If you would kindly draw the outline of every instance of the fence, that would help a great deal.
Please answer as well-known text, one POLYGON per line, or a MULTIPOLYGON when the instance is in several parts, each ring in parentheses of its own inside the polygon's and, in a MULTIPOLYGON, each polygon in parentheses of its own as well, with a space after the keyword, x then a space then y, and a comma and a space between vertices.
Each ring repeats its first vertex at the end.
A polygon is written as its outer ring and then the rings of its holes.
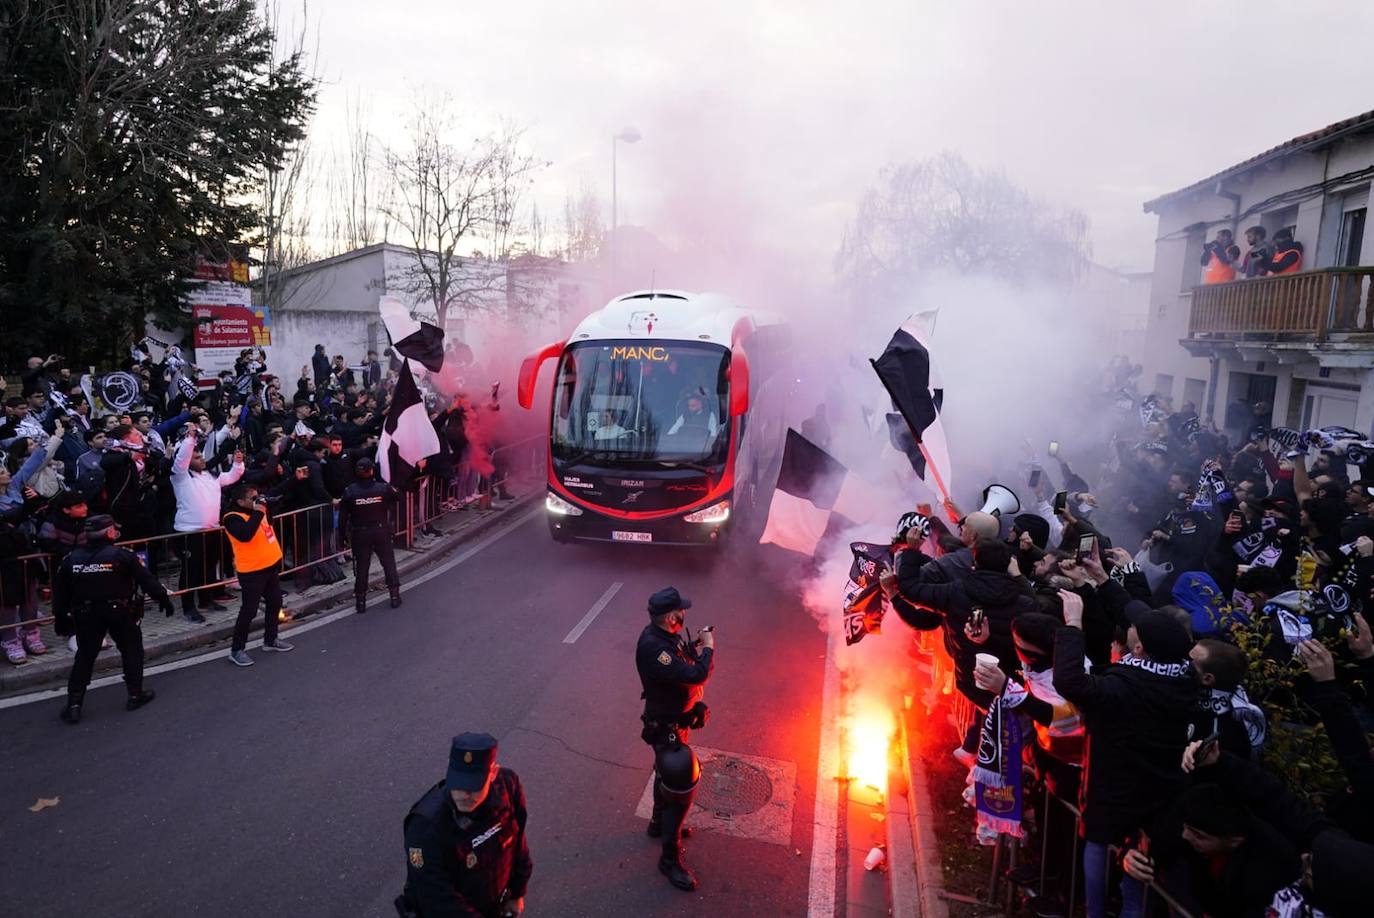
MULTIPOLYGON (((413 546, 416 532, 429 528, 442 515, 477 504, 489 507, 492 490, 503 491, 514 476, 542 470, 544 435, 538 435, 492 450, 493 476, 479 476, 466 464, 460 464, 450 480, 421 476, 414 487, 403 492, 395 513, 394 535, 408 547, 413 546)), ((117 544, 135 552, 186 611, 237 580, 231 569, 232 551, 221 527, 121 541, 117 544)), ((336 512, 331 502, 274 514, 270 520, 285 554, 283 574, 303 582, 316 566, 343 558, 349 552, 339 547, 335 532, 336 512)), ((41 552, 0 559, 0 613, 18 608, 16 619, 0 619, 0 637, 9 638, 5 631, 16 626, 28 627, 50 623, 51 577, 54 571, 53 555, 41 552)))
MULTIPOLYGON (((1088 880, 1082 873, 1082 814, 1077 803, 1054 794, 1048 782, 1042 782, 1043 805, 1036 828, 1040 832, 1037 894, 1059 892, 1063 894, 1067 914, 1073 915, 1088 880), (1062 884, 1063 878, 1048 873, 1052 864, 1068 866, 1068 888, 1053 889, 1056 881, 1062 884), (1051 831, 1056 815, 1072 817, 1072 832, 1051 831), (1064 846, 1052 851, 1056 843, 1064 846)), ((1016 888, 1010 877, 1016 870, 1021 850, 1021 839, 1000 832, 992 848, 989 880, 981 899, 945 892, 946 898, 978 905, 997 907, 1005 914, 1015 913, 1017 906, 1016 888)), ((949 723, 959 743, 963 743, 968 727, 980 717, 979 709, 957 690, 948 691, 952 675, 952 663, 932 636, 938 632, 916 632, 917 643, 922 655, 931 658, 932 697, 946 697, 949 703, 949 723)), ((1194 918, 1193 914, 1157 880, 1145 885, 1144 915, 1150 915, 1151 898, 1158 897, 1176 918, 1194 918)), ((1109 890, 1117 885, 1122 876, 1117 849, 1109 846, 1111 872, 1107 880, 1109 890)), ((1031 789, 1028 784, 1023 799, 1030 799, 1031 789)))

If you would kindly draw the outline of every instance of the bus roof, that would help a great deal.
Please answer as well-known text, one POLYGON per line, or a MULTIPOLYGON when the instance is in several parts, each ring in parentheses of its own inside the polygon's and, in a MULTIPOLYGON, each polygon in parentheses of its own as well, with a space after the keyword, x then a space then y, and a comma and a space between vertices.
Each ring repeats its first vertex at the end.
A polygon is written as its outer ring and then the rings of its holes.
POLYGON ((750 318, 756 326, 776 324, 780 321, 776 316, 744 308, 725 295, 717 293, 696 293, 674 290, 643 291, 630 292, 614 299, 582 321, 568 339, 569 344, 590 340, 627 339, 702 340, 730 347, 737 322, 743 318, 750 318))

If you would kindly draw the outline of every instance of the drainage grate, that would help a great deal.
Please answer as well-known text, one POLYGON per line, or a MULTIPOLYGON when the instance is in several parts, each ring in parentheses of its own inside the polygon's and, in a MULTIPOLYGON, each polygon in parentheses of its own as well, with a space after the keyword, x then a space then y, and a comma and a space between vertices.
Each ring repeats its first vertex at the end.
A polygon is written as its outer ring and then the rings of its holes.
POLYGON ((773 796, 773 784, 765 771, 728 755, 721 755, 702 761, 702 773, 694 804, 724 819, 753 813, 771 801, 773 796))

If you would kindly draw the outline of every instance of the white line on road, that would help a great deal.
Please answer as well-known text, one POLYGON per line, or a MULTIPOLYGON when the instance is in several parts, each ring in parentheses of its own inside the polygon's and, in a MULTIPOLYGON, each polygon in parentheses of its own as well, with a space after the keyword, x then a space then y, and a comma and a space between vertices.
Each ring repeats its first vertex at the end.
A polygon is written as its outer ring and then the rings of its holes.
MULTIPOLYGON (((465 562, 537 515, 543 515, 544 509, 540 507, 515 518, 513 522, 450 559, 442 562, 433 569, 403 584, 401 588, 403 592, 413 589, 465 562)), ((225 650, 214 650, 203 654, 153 666, 145 669, 145 676, 170 672, 226 657, 225 650)), ((352 608, 346 608, 282 630, 283 636, 294 636, 308 632, 356 614, 352 608)), ((0 699, 0 710, 65 696, 66 688, 58 688, 0 699)), ((88 688, 94 689, 122 683, 122 675, 112 675, 93 680, 88 688)), ((368 603, 369 608, 390 600, 380 595, 368 603)), ((261 647, 262 638, 249 641, 248 648, 261 647)))
POLYGON ((838 776, 840 677, 836 664, 836 652, 838 640, 838 622, 828 622, 817 768, 808 903, 808 918, 834 918, 837 882, 838 794, 838 776))
POLYGON ((574 644, 615 596, 622 587, 624 583, 617 581, 612 584, 563 640, 565 644, 574 644))

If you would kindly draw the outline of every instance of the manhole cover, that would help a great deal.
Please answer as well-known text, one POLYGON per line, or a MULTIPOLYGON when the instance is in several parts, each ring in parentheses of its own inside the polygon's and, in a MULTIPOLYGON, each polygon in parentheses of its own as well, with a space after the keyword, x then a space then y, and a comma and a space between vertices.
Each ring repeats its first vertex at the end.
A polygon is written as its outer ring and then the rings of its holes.
POLYGON ((698 806, 717 814, 731 817, 753 813, 769 802, 773 795, 772 782, 763 770, 733 757, 721 756, 702 761, 702 774, 694 802, 698 806))

